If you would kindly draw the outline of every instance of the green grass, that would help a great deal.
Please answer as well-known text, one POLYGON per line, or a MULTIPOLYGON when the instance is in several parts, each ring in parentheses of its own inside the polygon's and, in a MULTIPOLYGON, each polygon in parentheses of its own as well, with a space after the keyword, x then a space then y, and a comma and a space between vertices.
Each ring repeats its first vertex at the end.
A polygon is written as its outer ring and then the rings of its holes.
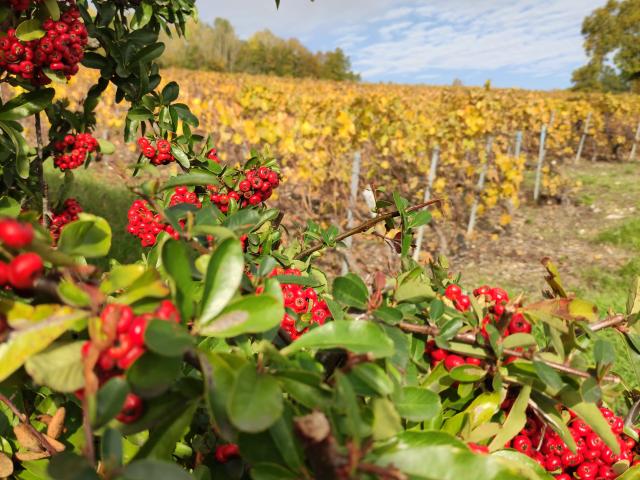
POLYGON ((640 256, 632 259, 625 265, 621 268, 614 271, 608 271, 593 267, 585 269, 582 273, 582 280, 578 289, 578 295, 595 303, 603 314, 608 308, 612 308, 616 311, 620 312, 624 311, 630 286, 635 277, 640 276, 640 256))
MULTIPOLYGON (((110 257, 114 258, 121 263, 131 263, 136 261, 140 258, 142 250, 139 241, 134 237, 126 232, 127 220, 127 212, 135 196, 121 183, 93 175, 90 170, 80 170, 75 171, 73 181, 68 187, 67 191, 63 193, 62 198, 75 197, 80 203, 85 211, 104 218, 111 224, 113 237, 110 257)), ((60 197, 61 190, 64 185, 63 176, 49 169, 46 174, 49 185, 52 202, 56 202, 60 197)), ((107 260, 98 259, 95 263, 103 268, 107 266, 107 260)))
POLYGON ((607 243, 621 247, 632 249, 640 251, 640 218, 636 218, 625 222, 619 226, 602 232, 597 236, 597 241, 607 243))

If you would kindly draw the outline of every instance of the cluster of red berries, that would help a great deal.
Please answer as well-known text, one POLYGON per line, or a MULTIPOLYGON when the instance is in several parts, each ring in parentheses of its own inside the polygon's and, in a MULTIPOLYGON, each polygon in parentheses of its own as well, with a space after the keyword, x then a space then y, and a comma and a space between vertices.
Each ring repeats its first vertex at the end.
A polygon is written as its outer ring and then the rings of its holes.
MULTIPOLYGON (((488 314, 482 319, 481 332, 483 336, 487 337, 486 328, 488 324, 502 322, 505 311, 505 305, 510 301, 507 292, 501 288, 497 287, 492 288, 486 285, 477 288, 472 292, 476 298, 483 298, 488 307, 488 314)), ((464 364, 481 365, 481 360, 474 357, 462 357, 437 347, 434 341, 430 340, 426 345, 425 352, 430 356, 432 367, 444 360, 445 369, 450 370, 464 364)), ((462 312, 468 311, 471 306, 470 296, 464 294, 459 286, 455 284, 449 284, 445 290, 445 297, 453 303, 456 309, 462 312)), ((511 317, 503 333, 504 337, 517 333, 530 333, 532 327, 521 312, 514 312, 511 317)), ((507 359, 508 362, 514 359, 507 359)))
POLYGON ((77 168, 85 162, 87 155, 97 150, 99 145, 98 141, 89 133, 79 133, 75 135, 69 134, 65 136, 63 140, 56 141, 53 146, 55 151, 57 152, 54 158, 54 165, 64 171, 77 168))
MULTIPOLYGON (((128 224, 127 231, 131 234, 139 238, 143 247, 150 247, 156 244, 157 236, 164 231, 175 239, 179 239, 179 235, 171 225, 164 223, 162 217, 158 214, 152 211, 147 201, 143 200, 135 200, 128 212, 128 224)), ((189 203, 201 208, 201 203, 194 192, 190 192, 187 187, 176 187, 170 199, 170 206, 185 203, 189 203)))
MULTIPOLYGON (((42 274, 44 269, 44 265, 42 259, 38 254, 31 252, 19 254, 12 258, 8 264, 0 260, 0 287, 10 286, 18 290, 27 290, 33 287, 36 281, 42 274)), ((28 246, 32 243, 34 236, 33 227, 29 224, 20 222, 13 219, 2 219, 0 222, 0 244, 10 249, 21 249, 28 246)))
POLYGON ((237 444, 231 443, 217 446, 215 452, 215 458, 217 462, 222 463, 227 463, 230 459, 235 458, 239 456, 239 448, 237 444))
MULTIPOLYGON (((105 333, 114 339, 112 344, 99 350, 99 355, 96 367, 96 373, 101 384, 116 376, 121 376, 146 351, 144 337, 146 328, 151 318, 180 323, 180 315, 174 304, 168 300, 163 300, 153 313, 147 313, 136 316, 128 305, 110 304, 105 307, 101 314, 102 328, 105 333)), ((141 398, 131 393, 127 397, 123 408, 116 418, 123 423, 133 423, 139 418, 143 411, 143 403, 141 398)), ((89 355, 91 348, 95 344, 91 341, 87 341, 83 346, 82 352, 85 357, 89 355)), ((80 397, 85 393, 81 390, 75 393, 80 397)))
MULTIPOLYGON (((283 295, 285 307, 296 314, 294 316, 289 313, 285 313, 281 323, 281 328, 287 332, 292 340, 295 340, 308 331, 311 324, 321 325, 332 316, 325 301, 318 298, 316 291, 312 288, 303 288, 301 285, 281 283, 281 288, 283 295), (296 315, 299 320, 296 320, 296 315)), ((301 271, 297 269, 284 269, 280 267, 276 267, 269 275, 270 278, 279 275, 284 275, 301 276, 301 271)), ((262 289, 260 286, 256 293, 261 293, 262 289)))
POLYGON ((217 150, 214 148, 213 148, 209 150, 206 156, 209 160, 213 161, 216 163, 220 163, 220 160, 217 154, 217 150))
POLYGON ((279 186, 280 179, 278 173, 265 166, 255 169, 249 170, 244 173, 244 178, 238 182, 235 190, 222 191, 216 186, 211 185, 207 187, 210 193, 210 200, 224 213, 228 212, 230 200, 234 200, 243 208, 258 205, 271 197, 273 190, 279 186))
POLYGON ((148 138, 144 137, 140 137, 137 142, 143 156, 149 159, 153 165, 157 166, 161 165, 165 165, 175 161, 175 159, 171 152, 171 143, 164 139, 157 139, 154 146, 148 138))
POLYGON ((83 211, 83 210, 79 202, 74 198, 69 198, 64 201, 62 211, 52 213, 51 224, 50 222, 49 230, 54 240, 54 244, 57 243, 61 233, 62 228, 69 223, 78 220, 78 214, 83 211))
MULTIPOLYGON (((78 72, 80 63, 84 57, 84 49, 88 41, 88 32, 81 20, 79 10, 74 6, 63 13, 59 21, 54 21, 49 18, 42 23, 42 28, 47 32, 42 38, 23 42, 17 38, 15 29, 9 29, 4 37, 0 38, 0 71, 5 71, 30 81, 36 85, 45 85, 51 82, 45 73, 46 69, 62 73, 69 79, 78 72)), ((25 2, 14 2, 19 7, 23 7, 25 2)), ((22 10, 27 8, 28 3, 25 8, 18 8, 22 10)))
MULTIPOLYGON (((28 9, 31 3, 31 0, 9 0, 9 4, 10 8, 17 12, 22 12, 28 9)), ((39 3, 43 0, 34 0, 38 3, 39 3)))
POLYGON ((612 466, 619 461, 627 461, 635 464, 634 457, 634 451, 637 447, 635 440, 623 433, 624 421, 608 408, 599 408, 603 415, 607 420, 620 445, 620 454, 616 455, 590 427, 583 421, 570 412, 572 419, 568 426, 577 447, 577 452, 573 453, 555 431, 550 428, 544 429, 541 421, 532 415, 528 416, 524 429, 510 442, 505 447, 514 449, 529 456, 539 462, 547 471, 552 472, 557 480, 572 480, 576 478, 582 480, 607 480, 614 479, 618 476, 612 466))

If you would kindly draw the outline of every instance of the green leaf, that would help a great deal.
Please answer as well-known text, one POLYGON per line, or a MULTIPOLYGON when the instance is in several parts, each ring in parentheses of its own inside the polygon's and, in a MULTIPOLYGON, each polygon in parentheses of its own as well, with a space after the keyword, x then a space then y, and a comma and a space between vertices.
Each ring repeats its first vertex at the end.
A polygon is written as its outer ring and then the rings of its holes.
POLYGON ((620 446, 617 441, 616 436, 613 432, 610 425, 604 417, 596 404, 583 401, 579 393, 568 387, 561 392, 562 403, 575 412, 578 416, 584 420, 595 433, 600 436, 607 446, 612 449, 615 454, 619 454, 620 450, 620 446))
POLYGON ((524 465, 487 455, 475 455, 470 450, 450 436, 435 432, 411 432, 412 442, 402 441, 382 452, 374 461, 378 465, 386 467, 393 466, 416 480, 459 480, 463 479, 502 480, 521 480, 526 479, 533 480, 538 478, 532 470, 524 465))
POLYGON ((626 471, 621 475, 616 478, 616 480, 639 480, 640 478, 640 466, 634 466, 626 471))
POLYGON ((251 480, 296 480, 300 478, 299 475, 277 464, 271 463, 259 463, 252 466, 251 471, 251 480))
POLYGON ((374 363, 361 363, 354 366, 349 373, 349 377, 353 377, 381 396, 386 396, 391 394, 394 390, 394 386, 391 380, 384 370, 374 363))
POLYGON ((64 393, 72 393, 84 386, 84 367, 81 352, 83 341, 53 345, 46 350, 29 358, 24 365, 27 372, 33 379, 38 384, 49 387, 53 390, 64 393))
POLYGON ((171 460, 177 442, 180 441, 187 431, 193 419, 194 414, 198 406, 198 399, 195 399, 187 405, 165 418, 156 425, 152 429, 147 440, 134 457, 134 461, 140 459, 147 458, 171 460))
POLYGON ((169 179, 162 185, 161 190, 171 190, 178 186, 193 186, 208 185, 215 184, 218 180, 218 176, 208 173, 197 172, 197 173, 192 172, 190 173, 176 176, 169 179))
POLYGON ((190 161, 188 155, 180 147, 176 145, 172 145, 171 150, 172 153, 180 165, 186 169, 190 168, 190 161))
POLYGON ((131 108, 128 112, 127 116, 129 120, 136 121, 145 121, 153 118, 153 114, 150 110, 143 106, 136 106, 131 108))
MULTIPOLYGON (((34 324, 30 318, 25 319, 29 326, 19 330, 14 330, 6 341, 0 344, 0 381, 4 380, 17 370, 32 356, 42 351, 74 325, 88 316, 86 312, 73 310, 67 307, 59 307, 46 318, 34 324)), ((18 323, 19 319, 13 318, 12 322, 18 323)))
POLYGON ((88 258, 97 258, 107 255, 111 247, 112 232, 109 223, 100 217, 85 213, 79 213, 79 220, 68 224, 62 229, 58 247, 59 250, 69 255, 78 256, 82 256, 88 258))
POLYGON ((333 296, 336 301, 348 306, 364 310, 366 308, 369 296, 368 290, 361 278, 354 274, 348 274, 345 276, 336 278, 333 285, 333 296))
POLYGON ((160 42, 147 46, 143 48, 132 58, 131 63, 133 65, 137 63, 149 63, 157 58, 161 56, 165 49, 164 43, 160 42))
POLYGON ((0 216, 6 217, 10 217, 14 218, 18 216, 20 212, 20 203, 16 200, 8 196, 0 196, 0 216))
POLYGON ((99 148, 101 153, 105 155, 110 155, 114 153, 116 149, 115 145, 111 142, 107 140, 103 139, 98 139, 99 148))
POLYGON ((61 14, 59 6, 57 0, 43 0, 43 2, 42 2, 47 10, 51 19, 57 22, 60 18, 60 14, 61 14))
POLYGON ((139 4, 134 14, 132 21, 131 27, 136 30, 141 30, 148 24, 151 19, 153 15, 153 6, 145 1, 139 4))
POLYGON ((486 376, 487 372, 482 368, 478 366, 472 365, 461 365, 451 370, 449 374, 452 379, 464 383, 475 382, 481 380, 486 376))
POLYGON ((483 423, 488 422, 499 409, 501 400, 499 392, 485 392, 476 397, 465 411, 469 414, 472 427, 472 429, 483 423))
POLYGON ((148 349, 153 352, 163 356, 174 357, 180 357, 194 346, 194 338, 188 333, 184 327, 176 323, 164 320, 152 320, 148 325, 145 331, 145 344, 148 349))
POLYGON ((51 458, 47 471, 50 478, 57 479, 88 480, 99 480, 100 478, 85 457, 76 454, 72 452, 61 452, 51 458))
POLYGON ((600 338, 595 341, 593 354, 595 360, 597 364, 602 365, 609 365, 613 364, 616 358, 616 353, 613 345, 610 341, 600 338))
POLYGON ((640 276, 636 276, 630 288, 626 307, 627 315, 631 316, 640 314, 640 276))
POLYGON ((402 431, 401 419, 392 402, 385 398, 374 398, 372 402, 373 418, 372 430, 374 440, 378 441, 390 438, 402 431))
POLYGON ((179 94, 179 86, 174 80, 166 85, 163 89, 161 94, 162 98, 162 103, 167 105, 174 101, 178 98, 179 94))
POLYGON ((533 335, 525 333, 516 333, 510 335, 504 339, 503 344, 503 348, 508 349, 514 349, 518 347, 536 346, 536 341, 533 335))
POLYGON ((423 388, 411 386, 404 386, 394 400, 396 408, 401 417, 414 422, 428 421, 436 417, 441 411, 440 396, 430 390, 423 388))
POLYGON ((342 348, 357 354, 364 354, 369 353, 378 358, 388 357, 393 355, 394 346, 393 342, 378 325, 365 321, 333 321, 310 331, 281 351, 285 356, 307 348, 329 349, 334 348, 342 348))
POLYGON ((563 388, 565 383, 560 376, 554 369, 542 362, 534 360, 533 363, 535 370, 541 381, 545 384, 555 392, 556 392, 563 388))
POLYGON ((264 294, 245 296, 227 306, 214 321, 199 329, 199 335, 223 338, 227 338, 249 333, 259 333, 267 331, 280 324, 285 313, 282 299, 271 295, 264 294))
POLYGON ((220 314, 234 296, 240 285, 242 279, 244 267, 244 261, 241 243, 236 238, 229 238, 220 243, 211 257, 207 269, 202 300, 202 311, 196 323, 197 330, 207 326, 214 318, 220 314))
POLYGON ((119 431, 112 428, 107 428, 102 436, 100 444, 101 461, 104 465, 106 470, 112 470, 120 468, 123 463, 123 439, 121 434, 119 431))
POLYGON ((174 463, 156 460, 146 459, 133 462, 126 466, 119 478, 122 480, 147 480, 151 479, 182 480, 193 480, 193 477, 187 472, 174 463))
POLYGON ((273 377, 266 374, 257 374, 255 365, 248 363, 239 371, 228 399, 227 410, 231 422, 241 431, 252 433, 257 433, 268 429, 279 419, 283 412, 283 397, 278 383, 273 377))
POLYGON ((524 427, 526 423, 526 411, 532 390, 530 385, 523 385, 502 427, 498 433, 493 439, 489 445, 490 452, 504 448, 505 443, 509 441, 519 433, 524 427))
POLYGON ((43 110, 51 104, 56 90, 50 88, 38 90, 31 92, 24 93, 15 97, 0 107, 0 120, 4 121, 13 120, 18 120, 32 115, 43 110))
POLYGON ((58 294, 66 304, 77 307, 87 307, 91 305, 91 299, 88 293, 71 281, 64 279, 58 284, 57 289, 58 294))
POLYGON ((121 410, 124 404, 126 398, 130 391, 128 383, 122 377, 114 377, 107 381, 98 391, 96 398, 96 406, 94 418, 91 423, 94 428, 99 428, 103 426, 113 419, 121 410))
POLYGON ((42 29, 42 25, 40 19, 32 19, 21 22, 17 27, 15 33, 18 39, 24 42, 28 42, 39 39, 45 36, 46 32, 42 29))
POLYGON ((152 397, 157 396, 166 391, 175 381, 181 371, 182 361, 181 357, 171 357, 161 356, 151 352, 147 352, 142 356, 127 370, 127 378, 134 392, 143 397, 152 397))
POLYGON ((522 464, 536 474, 527 478, 538 480, 554 480, 554 476, 547 472, 545 468, 540 465, 536 460, 515 450, 502 450, 492 453, 492 456, 504 459, 511 463, 522 464))

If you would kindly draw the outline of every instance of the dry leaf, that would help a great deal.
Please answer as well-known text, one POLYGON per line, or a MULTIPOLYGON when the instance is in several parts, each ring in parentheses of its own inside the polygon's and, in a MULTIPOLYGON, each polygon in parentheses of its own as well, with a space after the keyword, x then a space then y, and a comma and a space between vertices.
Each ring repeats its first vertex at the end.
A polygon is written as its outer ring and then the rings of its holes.
POLYGON ((13 464, 11 460, 8 456, 3 453, 0 453, 0 478, 7 478, 12 475, 14 468, 13 464))
POLYGON ((43 436, 48 442, 58 453, 64 451, 66 447, 64 444, 46 434, 43 434, 43 436))
POLYGON ((22 462, 32 461, 50 457, 49 452, 17 452, 15 455, 16 459, 22 462))
POLYGON ((39 452, 43 450, 38 439, 30 430, 28 426, 22 423, 21 423, 13 428, 17 440, 20 446, 25 449, 32 451, 39 452))
POLYGON ((52 438, 57 439, 62 433, 64 429, 64 424, 66 413, 65 407, 59 407, 55 413, 48 424, 47 435, 52 438))

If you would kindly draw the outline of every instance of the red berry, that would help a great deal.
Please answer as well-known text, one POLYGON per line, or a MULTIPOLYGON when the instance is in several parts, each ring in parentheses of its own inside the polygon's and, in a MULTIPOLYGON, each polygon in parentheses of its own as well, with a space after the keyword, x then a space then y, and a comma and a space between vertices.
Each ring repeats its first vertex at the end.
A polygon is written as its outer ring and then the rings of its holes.
POLYGON ((445 358, 444 362, 445 368, 449 371, 457 367, 465 364, 465 362, 463 358, 457 355, 450 354, 445 358))
POLYGON ((585 438, 585 442, 588 449, 600 451, 604 447, 604 443, 598 435, 594 433, 588 433, 585 438))
POLYGON ((471 357, 467 357, 466 356, 465 361, 466 364, 480 366, 482 362, 482 360, 478 358, 471 357))
POLYGON ((8 264, 4 262, 0 261, 0 287, 2 287, 8 284, 9 282, 9 264, 8 264))
POLYGON ((30 244, 34 238, 33 228, 30 224, 22 223, 13 219, 0 220, 0 242, 1 242, 8 247, 16 249, 22 248, 30 244))
POLYGON ((561 455, 562 465, 566 468, 570 468, 575 467, 581 463, 582 463, 583 459, 580 454, 572 452, 568 450, 561 455))
POLYGON ((530 333, 532 328, 530 323, 526 320, 523 314, 519 312, 513 314, 508 327, 510 334, 519 333, 530 333))
POLYGON ((132 393, 131 393, 126 396, 125 402, 121 411, 116 418, 123 423, 129 424, 134 422, 141 416, 143 409, 143 404, 142 399, 138 396, 132 393))
POLYGON ((455 306, 457 310, 464 312, 468 310, 470 310, 469 309, 471 305, 470 298, 466 295, 460 295, 455 301, 455 306))
POLYGON ((552 472, 557 470, 561 468, 562 463, 561 458, 555 455, 550 455, 545 458, 544 466, 546 470, 552 472))
POLYGON ((576 472, 580 480, 591 480, 595 478, 598 472, 598 465, 594 463, 585 462, 578 466, 576 472))
POLYGON ((459 286, 454 284, 451 284, 446 287, 445 292, 445 297, 446 297, 451 300, 454 301, 462 294, 462 290, 459 286))
POLYGON ((446 350, 440 349, 435 349, 437 350, 433 350, 430 354, 432 360, 436 362, 442 361, 446 358, 448 354, 446 350))
POLYGON ((490 288, 490 287, 485 285, 474 289, 473 293, 474 295, 475 296, 488 295, 490 288))
POLYGON ((562 474, 556 475, 554 478, 557 480, 573 480, 571 476, 567 474, 563 473, 562 474))
POLYGON ((489 449, 487 446, 478 444, 473 442, 469 442, 467 445, 472 452, 479 454, 487 454, 489 453, 489 449))
POLYGON ((144 345, 144 335, 146 328, 147 322, 146 318, 142 317, 136 317, 133 321, 130 328, 129 332, 129 336, 131 341, 133 345, 142 346, 144 345))
POLYGON ((520 451, 522 453, 528 454, 532 449, 532 443, 529 437, 523 435, 519 435, 514 438, 512 443, 512 447, 516 450, 520 451))
POLYGON ((9 266, 9 281, 16 289, 27 289, 31 288, 42 273, 44 268, 43 262, 39 255, 30 252, 18 255, 12 260, 9 266))

